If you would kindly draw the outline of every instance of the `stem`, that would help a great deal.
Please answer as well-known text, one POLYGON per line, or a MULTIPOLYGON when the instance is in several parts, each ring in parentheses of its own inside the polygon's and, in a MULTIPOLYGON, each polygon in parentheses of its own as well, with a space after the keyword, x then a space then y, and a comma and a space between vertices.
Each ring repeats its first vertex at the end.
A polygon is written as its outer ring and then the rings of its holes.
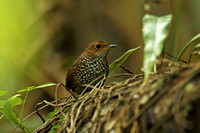
POLYGON ((20 116, 19 120, 20 118, 21 120, 23 112, 25 104, 26 101, 29 93, 29 91, 27 91, 27 92, 24 99, 21 111, 20 116))

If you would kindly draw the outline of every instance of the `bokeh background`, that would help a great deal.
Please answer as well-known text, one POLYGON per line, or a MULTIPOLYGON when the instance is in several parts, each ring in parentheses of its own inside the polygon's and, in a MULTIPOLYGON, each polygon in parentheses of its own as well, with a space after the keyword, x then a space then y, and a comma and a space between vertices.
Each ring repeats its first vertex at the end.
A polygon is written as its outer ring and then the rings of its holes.
MULTIPOLYGON (((64 83, 67 71, 75 59, 80 55, 90 42, 97 40, 107 40, 108 42, 118 44, 117 48, 111 50, 108 56, 109 63, 119 57, 125 52, 130 49, 139 46, 144 46, 142 38, 142 17, 147 13, 159 16, 173 14, 173 21, 170 29, 170 33, 165 46, 165 51, 175 56, 191 38, 200 32, 200 0, 189 0, 191 1, 182 0, 106 0, 26 0, 21 1, 15 0, 4 0, 0 2, 0 90, 8 91, 6 95, 0 98, 5 100, 16 94, 18 90, 26 88, 27 86, 38 85, 48 82, 60 83, 64 83)), ((26 116, 34 110, 36 103, 46 100, 50 101, 54 100, 55 86, 37 90, 31 92, 28 97, 23 115, 26 116)), ((129 70, 135 73, 141 73, 143 58, 143 47, 133 53, 124 64, 129 70)), ((3 132, 10 132, 16 126, 4 118, 0 120, 0 130, 3 132)), ((32 130, 36 129, 42 122, 35 114, 26 121, 32 130)), ((59 97, 64 97, 69 94, 63 89, 59 89, 59 97)), ((41 112, 45 117, 48 112, 54 109, 48 108, 41 112)), ((119 68, 113 73, 121 73, 125 71, 119 68)), ((184 55, 183 59, 186 59, 188 54, 184 55)), ((22 92, 22 98, 25 96, 22 92)), ((16 131, 21 133, 21 130, 16 131)))

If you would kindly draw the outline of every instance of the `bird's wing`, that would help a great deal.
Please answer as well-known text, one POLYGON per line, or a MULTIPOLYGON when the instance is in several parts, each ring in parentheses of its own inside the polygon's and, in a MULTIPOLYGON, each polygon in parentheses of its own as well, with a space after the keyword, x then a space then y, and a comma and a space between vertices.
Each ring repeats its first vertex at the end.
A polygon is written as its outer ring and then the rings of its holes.
POLYGON ((76 69, 81 62, 80 59, 77 59, 70 68, 67 74, 66 81, 66 86, 70 88, 70 87, 73 83, 74 79, 74 75, 76 71, 76 69))

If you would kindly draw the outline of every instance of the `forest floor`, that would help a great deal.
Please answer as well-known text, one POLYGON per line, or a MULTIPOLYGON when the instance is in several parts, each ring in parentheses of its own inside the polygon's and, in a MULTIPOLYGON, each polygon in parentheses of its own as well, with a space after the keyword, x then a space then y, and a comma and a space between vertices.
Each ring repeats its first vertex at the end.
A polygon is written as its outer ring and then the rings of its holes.
POLYGON ((92 91, 80 96, 77 100, 73 98, 68 98, 65 102, 57 104, 58 111, 40 127, 34 132, 45 132, 49 131, 58 132, 81 132, 79 133, 92 132, 114 132, 151 133, 157 132, 170 133, 200 132, 200 125, 199 127, 200 119, 200 63, 191 65, 180 65, 176 66, 169 63, 167 69, 153 73, 151 75, 147 83, 144 83, 144 78, 143 74, 138 75, 130 74, 122 74, 117 76, 126 77, 126 80, 119 82, 114 82, 108 85, 106 85, 100 88, 95 87, 92 91))

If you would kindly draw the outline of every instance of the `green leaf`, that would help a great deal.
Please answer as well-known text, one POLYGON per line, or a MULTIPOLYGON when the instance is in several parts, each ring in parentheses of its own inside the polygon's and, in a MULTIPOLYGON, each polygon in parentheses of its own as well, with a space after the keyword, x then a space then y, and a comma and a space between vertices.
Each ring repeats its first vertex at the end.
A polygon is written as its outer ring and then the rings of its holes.
MULTIPOLYGON (((0 100, 0 110, 2 113, 3 107, 4 103, 5 105, 6 100, 0 100)), ((6 91, 0 91, 0 96, 2 96, 6 94, 8 92, 6 91)), ((4 116, 3 114, 0 118, 0 119, 4 116)))
POLYGON ((35 86, 32 86, 28 87, 26 89, 22 89, 16 92, 20 93, 23 92, 28 92, 32 90, 34 90, 35 86))
POLYGON ((58 111, 57 107, 56 109, 53 110, 55 111, 48 113, 47 117, 45 121, 46 121, 53 117, 58 111))
POLYGON ((0 91, 0 96, 2 96, 6 94, 8 92, 6 91, 0 91))
POLYGON ((200 59, 200 43, 196 45, 195 46, 192 50, 189 56, 187 63, 189 64, 191 61, 192 56, 195 55, 197 55, 200 59))
POLYGON ((0 100, 0 107, 4 105, 6 101, 4 100, 0 100))
POLYGON ((3 115, 1 115, 0 118, 1 119, 5 116, 3 115))
POLYGON ((109 73, 110 73, 115 69, 121 65, 128 57, 131 53, 140 48, 141 46, 138 47, 133 49, 131 49, 129 50, 119 58, 112 63, 110 64, 109 69, 109 73))
MULTIPOLYGON (((3 105, 7 102, 4 100, 0 100, 0 112, 3 112, 3 105)), ((3 116, 3 114, 0 118, 0 120, 3 116)))
MULTIPOLYGON (((17 125, 20 124, 20 121, 16 116, 12 109, 16 106, 19 105, 21 105, 23 102, 24 101, 20 98, 19 97, 20 95, 18 94, 16 95, 15 95, 8 99, 4 105, 3 106, 3 111, 4 117, 11 121, 12 122, 17 125)), ((26 130, 26 129, 22 123, 19 127, 24 130, 26 130)))
POLYGON ((56 85, 56 83, 54 83, 48 82, 50 83, 46 83, 38 86, 32 86, 25 88, 27 89, 22 89, 16 92, 19 92, 17 93, 25 92, 29 92, 36 89, 41 88, 43 88, 56 85))
MULTIPOLYGON (((0 100, 0 110, 2 110, 3 106, 4 105, 6 101, 4 100, 0 100)), ((6 91, 0 91, 0 96, 2 96, 6 94, 8 92, 6 91)))
POLYGON ((142 28, 144 43, 145 41, 144 54, 144 59, 143 66, 145 74, 145 83, 153 69, 154 64, 157 58, 161 53, 164 47, 165 41, 168 35, 169 30, 169 26, 172 19, 172 15, 168 15, 160 17, 155 16, 147 14, 147 15, 144 16, 143 21, 143 30, 142 28))
POLYGON ((54 83, 48 82, 50 83, 46 83, 35 87, 36 88, 43 88, 56 85, 56 83, 54 83))
POLYGON ((196 49, 200 48, 200 43, 196 45, 195 46, 192 51, 196 50, 196 49))
POLYGON ((192 43, 198 39, 200 39, 200 33, 198 34, 189 41, 181 51, 178 56, 176 62, 180 62, 179 61, 181 57, 185 51, 192 43))

